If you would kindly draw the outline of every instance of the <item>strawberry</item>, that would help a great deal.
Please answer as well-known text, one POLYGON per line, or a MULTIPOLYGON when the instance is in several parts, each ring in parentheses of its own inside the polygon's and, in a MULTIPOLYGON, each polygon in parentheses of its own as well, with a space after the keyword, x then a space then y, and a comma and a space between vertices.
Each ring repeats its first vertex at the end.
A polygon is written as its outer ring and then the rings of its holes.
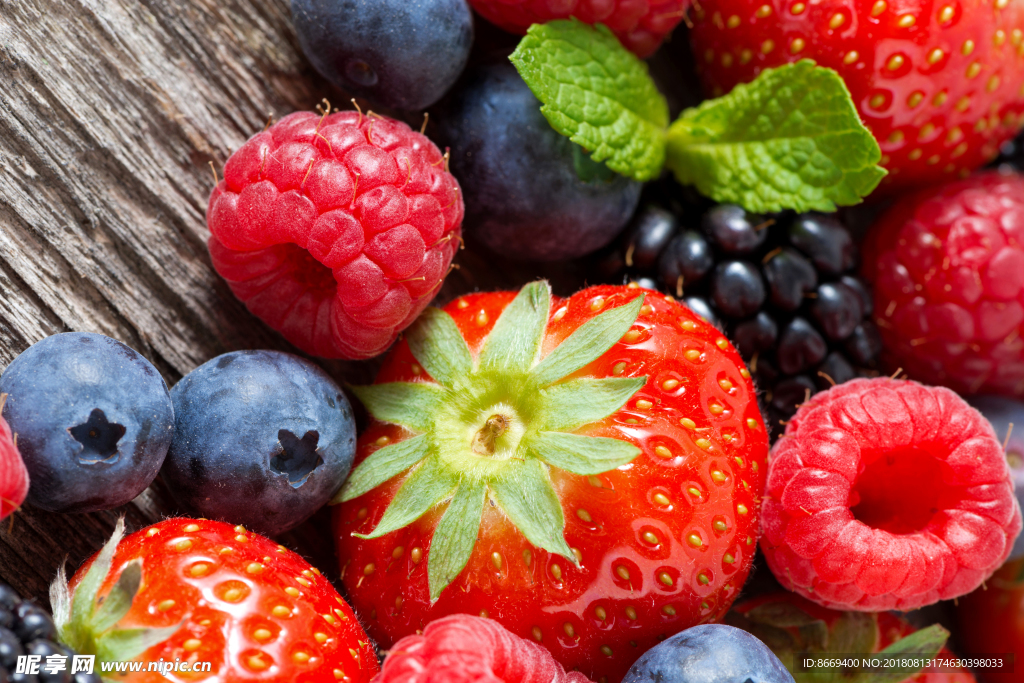
POLYGON ((747 600, 736 605, 726 618, 727 623, 748 631, 766 643, 794 675, 796 683, 823 683, 827 681, 842 681, 850 683, 870 683, 881 680, 893 683, 976 683, 969 670, 953 666, 924 667, 912 665, 911 659, 955 659, 954 655, 944 646, 950 633, 938 624, 919 630, 906 621, 889 612, 869 613, 836 611, 820 606, 792 593, 782 592, 747 600), (849 668, 832 670, 800 668, 794 658, 861 659, 878 652, 877 660, 888 661, 877 670, 849 668), (903 662, 906 666, 898 667, 892 662, 903 662), (902 672, 905 678, 896 677, 902 672))
POLYGON ((765 68, 808 58, 841 74, 863 120, 882 146, 882 163, 891 174, 881 182, 891 188, 912 187, 967 174, 995 156, 1000 145, 1014 136, 1024 117, 1024 3, 1001 0, 923 0, 915 3, 881 0, 710 0, 701 4, 690 38, 705 88, 716 95, 730 90, 735 84, 750 81, 765 68))
POLYGON ((1020 653, 1024 653, 1024 557, 1007 563, 988 581, 986 586, 960 599, 957 605, 956 612, 960 626, 959 635, 967 651, 980 658, 992 658, 985 655, 1001 656, 1005 659, 1007 654, 1015 652, 1017 660, 1014 664, 1016 673, 1007 667, 979 669, 980 679, 986 683, 1013 683, 1021 679, 1021 668, 1020 653))
POLYGON ((123 538, 123 520, 118 521, 114 534, 100 552, 82 566, 68 585, 62 568, 50 591, 60 639, 83 654, 95 654, 100 662, 138 660, 145 662, 211 662, 210 673, 141 671, 118 678, 133 683, 210 680, 225 683, 252 681, 359 683, 370 681, 380 669, 373 648, 351 609, 321 574, 295 553, 266 538, 226 523, 199 519, 177 518, 163 521, 123 538))
POLYGON ((518 636, 541 642, 567 670, 576 669, 595 681, 619 681, 634 660, 661 639, 696 624, 721 618, 748 575, 758 532, 758 505, 766 468, 767 437, 750 376, 738 353, 718 331, 672 298, 632 286, 592 286, 565 300, 551 297, 546 282, 534 282, 519 291, 466 295, 440 310, 428 309, 386 359, 374 386, 354 388, 375 419, 357 444, 357 467, 339 495, 334 521, 345 586, 354 606, 369 617, 367 630, 386 647, 440 616, 461 612, 493 618, 518 636))

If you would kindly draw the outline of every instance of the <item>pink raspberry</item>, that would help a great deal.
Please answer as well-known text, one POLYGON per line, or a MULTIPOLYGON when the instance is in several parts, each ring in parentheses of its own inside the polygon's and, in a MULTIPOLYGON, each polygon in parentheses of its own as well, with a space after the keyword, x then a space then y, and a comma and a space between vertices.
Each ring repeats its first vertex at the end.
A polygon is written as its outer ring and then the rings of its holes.
POLYGON ((372 683, 590 683, 589 679, 579 672, 566 673, 545 648, 511 633, 497 622, 486 618, 457 614, 429 622, 421 635, 408 636, 398 641, 391 649, 380 672, 372 683))
POLYGON ((874 315, 884 343, 884 358, 893 367, 901 367, 913 378, 952 387, 962 393, 980 392, 1024 396, 1024 219, 1024 177, 991 172, 918 193, 897 204, 874 225, 865 246, 866 275, 874 281, 874 315))
POLYGON ((253 137, 229 158, 224 170, 225 176, 212 193, 207 211, 210 250, 215 268, 249 309, 303 351, 322 357, 359 359, 381 354, 434 297, 458 247, 464 207, 460 189, 435 144, 403 123, 374 115, 347 111, 323 116, 310 112, 295 112, 253 137))
POLYGON ((690 5, 691 0, 469 0, 470 5, 490 22, 512 33, 524 34, 532 24, 574 17, 587 24, 601 23, 607 26, 626 47, 642 58, 649 57, 683 18, 690 5))
POLYGON ((972 592, 1005 561, 1022 526, 1021 511, 1016 499, 1003 449, 988 421, 950 389, 885 378, 852 380, 816 395, 800 407, 771 451, 762 516, 763 529, 762 548, 772 571, 784 587, 829 608, 861 611, 909 610, 972 592))

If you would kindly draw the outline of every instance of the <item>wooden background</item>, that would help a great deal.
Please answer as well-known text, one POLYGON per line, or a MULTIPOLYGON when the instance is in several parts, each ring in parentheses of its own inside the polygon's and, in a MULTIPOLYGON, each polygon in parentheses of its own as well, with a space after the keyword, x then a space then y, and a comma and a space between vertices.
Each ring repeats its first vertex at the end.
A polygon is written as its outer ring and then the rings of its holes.
MULTIPOLYGON (((297 109, 312 109, 324 97, 347 107, 350 97, 326 84, 302 57, 291 23, 288 0, 0 0, 0 369, 31 344, 48 335, 71 330, 95 331, 122 340, 151 359, 170 385, 199 364, 226 351, 243 348, 295 349, 247 312, 212 268, 206 247, 205 208, 214 183, 210 161, 220 170, 231 152, 264 126, 270 114, 278 118, 297 109)), ((0 525, 0 578, 48 606, 47 588, 61 561, 73 568, 101 546, 121 513, 132 531, 175 511, 159 480, 132 503, 116 510, 86 515, 56 515, 25 506, 0 525)), ((494 257, 463 251, 439 298, 446 299, 466 290, 516 286, 538 275, 554 276, 569 291, 581 280, 565 263, 530 270, 498 262, 494 257)), ((330 577, 337 575, 326 523, 330 515, 324 512, 279 540, 305 554, 330 577)), ((357 382, 373 379, 374 363, 320 362, 336 379, 357 382)), ((407 114, 418 126, 422 112, 407 114)))

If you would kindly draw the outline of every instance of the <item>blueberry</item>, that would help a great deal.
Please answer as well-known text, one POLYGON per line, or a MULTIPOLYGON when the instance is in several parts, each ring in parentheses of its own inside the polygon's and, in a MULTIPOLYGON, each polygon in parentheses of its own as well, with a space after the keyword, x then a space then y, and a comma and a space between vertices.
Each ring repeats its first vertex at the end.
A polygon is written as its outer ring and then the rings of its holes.
POLYGON ((760 308, 766 297, 765 287, 758 268, 749 262, 741 261, 726 261, 717 266, 714 273, 711 292, 713 301, 717 309, 727 316, 735 318, 745 317, 754 313, 760 308))
POLYGON ((656 645, 637 660, 623 679, 623 683, 794 683, 793 677, 767 646, 754 636, 740 629, 722 624, 703 624, 683 631, 656 645))
MULTIPOLYGON (((1016 497, 1020 506, 1024 507, 1024 403, 1014 399, 989 395, 979 395, 965 398, 971 405, 980 411, 993 427, 1000 442, 1010 433, 1006 446, 1006 453, 1012 479, 1014 483, 1016 497), (1010 424, 1014 425, 1011 432, 1010 424)), ((1020 534, 1016 540, 1009 556, 1011 560, 1024 557, 1024 534, 1020 534)))
POLYGON ((271 351, 238 351, 219 356, 198 367, 176 384, 171 393, 176 413, 176 432, 162 474, 174 496, 182 506, 202 516, 241 524, 260 533, 275 535, 296 526, 329 501, 345 480, 354 459, 356 427, 349 402, 335 382, 317 366, 293 355, 271 351))
POLYGON ((450 168, 461 184, 466 206, 464 229, 468 238, 505 257, 523 260, 547 261, 574 258, 591 252, 609 243, 624 227, 639 203, 641 184, 612 172, 603 165, 593 162, 581 148, 554 130, 540 111, 540 104, 510 62, 474 66, 431 118, 437 122, 437 141, 451 148, 450 168))
POLYGON ((755 250, 763 244, 768 234, 767 226, 764 217, 748 213, 739 206, 724 204, 710 209, 702 218, 702 228, 722 251, 728 254, 746 254, 755 250))
POLYGON ((30 476, 30 487, 27 499, 32 505, 55 512, 87 512, 112 508, 131 501, 151 483, 160 469, 173 435, 174 415, 166 385, 156 369, 143 357, 119 341, 98 334, 74 332, 50 336, 31 346, 13 361, 0 377, 0 392, 9 394, 3 413, 18 438, 18 445, 30 476))
POLYGON ((671 240, 661 255, 658 262, 659 277, 663 286, 670 291, 675 291, 678 297, 686 286, 696 284, 711 270, 715 262, 711 247, 704 237, 696 231, 690 230, 676 236, 671 240))
POLYGON ((806 294, 813 291, 817 285, 817 273, 813 265, 804 257, 792 249, 782 248, 771 255, 763 267, 764 276, 768 283, 771 303, 785 311, 795 311, 802 303, 806 294))
POLYGON ((302 49, 315 68, 334 85, 354 95, 365 97, 384 106, 407 110, 420 110, 435 103, 455 82, 467 62, 473 39, 472 15, 466 0, 291 0, 291 8, 296 31, 302 49))
POLYGON ((838 275, 853 268, 856 263, 857 250, 850 234, 835 215, 808 213, 799 215, 790 225, 788 233, 790 241, 795 247, 811 258, 818 270, 829 275, 838 275))
POLYGON ((779 367, 785 374, 796 374, 817 364, 825 358, 827 351, 826 342, 808 321, 800 317, 795 317, 785 328, 780 336, 777 354, 779 367))
POLYGON ((842 282, 836 283, 824 283, 817 288, 816 295, 811 306, 811 311, 819 325, 829 339, 838 341, 844 339, 850 335, 863 318, 863 308, 861 299, 857 292, 842 282))
POLYGON ((678 224, 673 214, 657 206, 647 206, 637 213, 631 222, 625 256, 626 265, 644 271, 651 270, 655 265, 660 254, 676 232, 678 224))

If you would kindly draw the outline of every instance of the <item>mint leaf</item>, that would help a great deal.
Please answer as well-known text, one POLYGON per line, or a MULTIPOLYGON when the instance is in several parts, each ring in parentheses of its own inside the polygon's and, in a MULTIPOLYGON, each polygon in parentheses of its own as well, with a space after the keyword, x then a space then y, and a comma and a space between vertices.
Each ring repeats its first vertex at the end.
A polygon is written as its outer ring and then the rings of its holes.
POLYGON ((871 132, 861 123, 855 106, 840 76, 833 70, 816 66, 810 59, 764 71, 751 83, 738 85, 728 94, 685 111, 668 132, 668 165, 681 183, 695 185, 700 192, 720 202, 736 203, 753 212, 773 212, 785 209, 835 211, 837 206, 855 204, 874 189, 886 172, 877 165, 882 154, 871 132))
POLYGON ((592 162, 604 162, 612 170, 640 181, 652 180, 661 173, 665 157, 665 130, 669 121, 667 103, 654 84, 644 63, 620 44, 616 37, 603 25, 590 26, 575 19, 533 25, 510 57, 523 79, 543 104, 542 112, 554 128, 590 152, 592 162))

